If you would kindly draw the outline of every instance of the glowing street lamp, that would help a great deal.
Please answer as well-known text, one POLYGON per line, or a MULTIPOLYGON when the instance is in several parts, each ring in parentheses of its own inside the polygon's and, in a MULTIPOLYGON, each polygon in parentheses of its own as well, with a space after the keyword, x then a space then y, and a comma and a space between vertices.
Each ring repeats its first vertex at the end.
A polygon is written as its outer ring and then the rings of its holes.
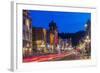
POLYGON ((86 27, 84 28, 87 28, 87 24, 83 25, 86 27))
POLYGON ((86 36, 86 39, 89 39, 89 36, 86 36))
POLYGON ((90 42, 89 36, 86 36, 85 42, 88 43, 90 42))

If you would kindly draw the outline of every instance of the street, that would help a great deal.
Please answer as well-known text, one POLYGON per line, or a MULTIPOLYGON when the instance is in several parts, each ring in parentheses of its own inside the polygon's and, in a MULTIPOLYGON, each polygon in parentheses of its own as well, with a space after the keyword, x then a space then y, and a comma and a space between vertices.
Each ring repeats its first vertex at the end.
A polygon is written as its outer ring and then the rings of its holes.
POLYGON ((39 62, 50 61, 54 61, 67 60, 76 60, 80 59, 80 55, 76 53, 78 52, 74 51, 69 51, 71 52, 66 52, 59 54, 50 54, 46 55, 34 56, 26 58, 23 59, 24 64, 26 62, 39 62))

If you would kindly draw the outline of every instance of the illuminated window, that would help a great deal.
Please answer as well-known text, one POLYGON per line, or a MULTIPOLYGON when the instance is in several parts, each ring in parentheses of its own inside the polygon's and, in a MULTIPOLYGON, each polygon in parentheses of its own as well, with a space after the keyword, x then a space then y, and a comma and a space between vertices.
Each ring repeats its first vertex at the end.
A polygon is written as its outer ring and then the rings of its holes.
POLYGON ((30 24, 30 21, 27 17, 26 21, 26 25, 29 31, 30 24))

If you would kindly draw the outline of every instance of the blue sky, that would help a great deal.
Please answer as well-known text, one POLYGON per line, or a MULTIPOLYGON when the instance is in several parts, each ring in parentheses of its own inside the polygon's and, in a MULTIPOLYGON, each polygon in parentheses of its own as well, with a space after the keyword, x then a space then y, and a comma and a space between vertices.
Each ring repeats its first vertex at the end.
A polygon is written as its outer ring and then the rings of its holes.
POLYGON ((87 19, 91 20, 91 14, 89 13, 84 13, 80 12, 82 13, 78 12, 62 12, 48 11, 41 11, 29 10, 30 14, 29 14, 32 19, 32 26, 36 27, 40 27, 44 28, 49 29, 49 24, 52 20, 57 24, 58 30, 59 32, 74 33, 81 30, 84 30, 84 27, 85 23, 89 20, 87 19))

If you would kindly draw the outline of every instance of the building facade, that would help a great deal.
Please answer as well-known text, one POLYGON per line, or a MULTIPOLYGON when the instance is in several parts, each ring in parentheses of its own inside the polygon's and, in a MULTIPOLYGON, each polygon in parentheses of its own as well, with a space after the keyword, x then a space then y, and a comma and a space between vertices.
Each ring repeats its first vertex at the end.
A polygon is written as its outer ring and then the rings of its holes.
POLYGON ((85 49, 86 47, 86 52, 88 56, 91 56, 91 21, 89 19, 86 24, 88 25, 85 27, 86 31, 85 38, 85 44, 86 42, 85 47, 86 45, 85 49))
POLYGON ((47 51, 46 45, 47 41, 47 30, 43 28, 35 27, 32 29, 32 34, 33 32, 32 36, 33 40, 32 39, 33 50, 35 54, 37 52, 46 53, 47 51))
POLYGON ((23 57, 31 56, 32 54, 32 21, 30 16, 29 15, 29 11, 25 10, 23 10, 23 57))

